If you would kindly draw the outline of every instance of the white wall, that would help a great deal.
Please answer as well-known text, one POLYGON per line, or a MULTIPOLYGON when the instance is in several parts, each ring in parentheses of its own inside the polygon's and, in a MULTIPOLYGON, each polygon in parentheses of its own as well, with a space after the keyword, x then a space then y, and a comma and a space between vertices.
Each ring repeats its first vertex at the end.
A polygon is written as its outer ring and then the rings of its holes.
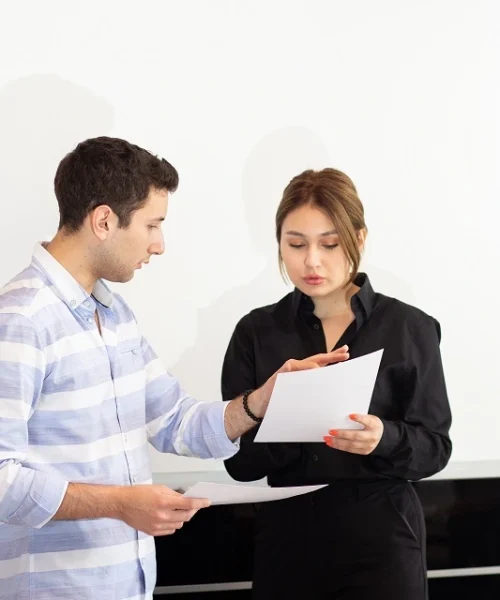
MULTIPOLYGON (((0 1, 0 185, 2 216, 0 224, 0 280, 4 282, 27 264, 35 241, 52 234, 58 222, 51 182, 59 159, 80 140, 101 134, 124 137, 166 157, 179 169, 181 179, 165 228, 167 252, 119 290, 128 298, 157 352, 190 392, 205 400, 218 399, 221 360, 236 320, 253 307, 276 300, 287 291, 278 274, 272 222, 281 191, 291 177, 307 167, 335 166, 352 176, 365 204, 370 235, 364 266, 378 290, 415 304, 439 318, 443 328, 442 348, 453 412, 454 461, 500 458, 497 437, 500 408, 498 323, 499 195, 500 8, 496 0, 271 1, 222 0, 41 2, 0 1)), ((154 455, 156 471, 222 468, 221 464, 154 455)))

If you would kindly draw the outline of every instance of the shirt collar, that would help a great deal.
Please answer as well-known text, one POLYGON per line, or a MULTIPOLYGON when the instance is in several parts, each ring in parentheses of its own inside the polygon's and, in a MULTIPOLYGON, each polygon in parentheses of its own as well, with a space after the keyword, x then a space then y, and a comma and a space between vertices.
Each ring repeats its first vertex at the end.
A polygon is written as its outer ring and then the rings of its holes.
MULTIPOLYGON (((48 277, 59 293, 62 298, 71 308, 75 309, 80 306, 83 302, 89 299, 89 295, 74 278, 45 248, 46 243, 41 242, 36 244, 33 255, 33 264, 48 277)), ((110 289, 106 286, 102 280, 97 280, 93 289, 92 296, 103 305, 109 308, 113 305, 113 295, 110 289)))
MULTIPOLYGON (((354 309, 354 303, 358 303, 363 311, 366 318, 370 317, 373 310, 375 294, 368 277, 365 273, 358 273, 354 282, 360 289, 351 299, 351 305, 354 309)), ((292 306, 293 314, 314 312, 314 305, 311 298, 296 288, 295 287, 292 297, 292 306)))

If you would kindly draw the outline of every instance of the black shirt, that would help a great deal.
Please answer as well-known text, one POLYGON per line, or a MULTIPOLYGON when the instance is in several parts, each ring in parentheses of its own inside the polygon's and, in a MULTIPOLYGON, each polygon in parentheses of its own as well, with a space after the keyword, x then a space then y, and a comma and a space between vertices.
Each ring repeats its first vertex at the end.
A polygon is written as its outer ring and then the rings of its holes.
MULTIPOLYGON (((440 326, 437 321, 420 310, 395 299, 374 292, 366 274, 359 274, 355 282, 361 289, 350 300, 355 318, 338 341, 336 348, 348 344, 351 359, 382 349, 384 351, 369 410, 383 421, 384 431, 379 444, 370 455, 362 456, 331 448, 322 443, 253 443, 258 427, 243 435, 238 453, 224 462, 228 472, 236 481, 252 481, 267 477, 270 485, 279 486, 318 484, 349 479, 373 480, 395 478, 406 480, 417 480, 431 475, 443 469, 450 458, 452 445, 449 436, 451 418, 440 352, 440 326)), ((311 299, 296 289, 275 304, 254 310, 241 319, 234 332, 225 356, 222 374, 222 392, 224 401, 233 399, 247 390, 258 388, 290 358, 301 359, 327 350, 321 322, 313 313, 314 307, 311 299)), ((329 426, 325 422, 325 436, 329 426)))

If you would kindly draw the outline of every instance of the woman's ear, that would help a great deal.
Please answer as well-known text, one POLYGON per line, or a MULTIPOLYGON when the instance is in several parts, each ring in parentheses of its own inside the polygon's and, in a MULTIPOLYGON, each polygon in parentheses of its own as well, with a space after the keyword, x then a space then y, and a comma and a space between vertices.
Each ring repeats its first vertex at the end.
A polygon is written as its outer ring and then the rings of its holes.
POLYGON ((358 239, 358 244, 360 252, 361 253, 363 253, 366 241, 367 235, 367 229, 365 228, 360 230, 359 230, 357 235, 358 239))

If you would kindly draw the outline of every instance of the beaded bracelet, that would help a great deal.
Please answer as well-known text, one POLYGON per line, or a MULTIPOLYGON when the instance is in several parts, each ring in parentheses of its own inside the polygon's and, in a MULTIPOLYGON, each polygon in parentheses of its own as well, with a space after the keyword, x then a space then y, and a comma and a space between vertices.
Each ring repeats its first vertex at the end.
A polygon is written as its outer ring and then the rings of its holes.
POLYGON ((247 415, 253 420, 258 423, 261 423, 263 420, 263 418, 260 418, 253 414, 248 405, 248 398, 250 394, 255 390, 251 389, 246 391, 245 391, 243 395, 243 407, 247 415))

